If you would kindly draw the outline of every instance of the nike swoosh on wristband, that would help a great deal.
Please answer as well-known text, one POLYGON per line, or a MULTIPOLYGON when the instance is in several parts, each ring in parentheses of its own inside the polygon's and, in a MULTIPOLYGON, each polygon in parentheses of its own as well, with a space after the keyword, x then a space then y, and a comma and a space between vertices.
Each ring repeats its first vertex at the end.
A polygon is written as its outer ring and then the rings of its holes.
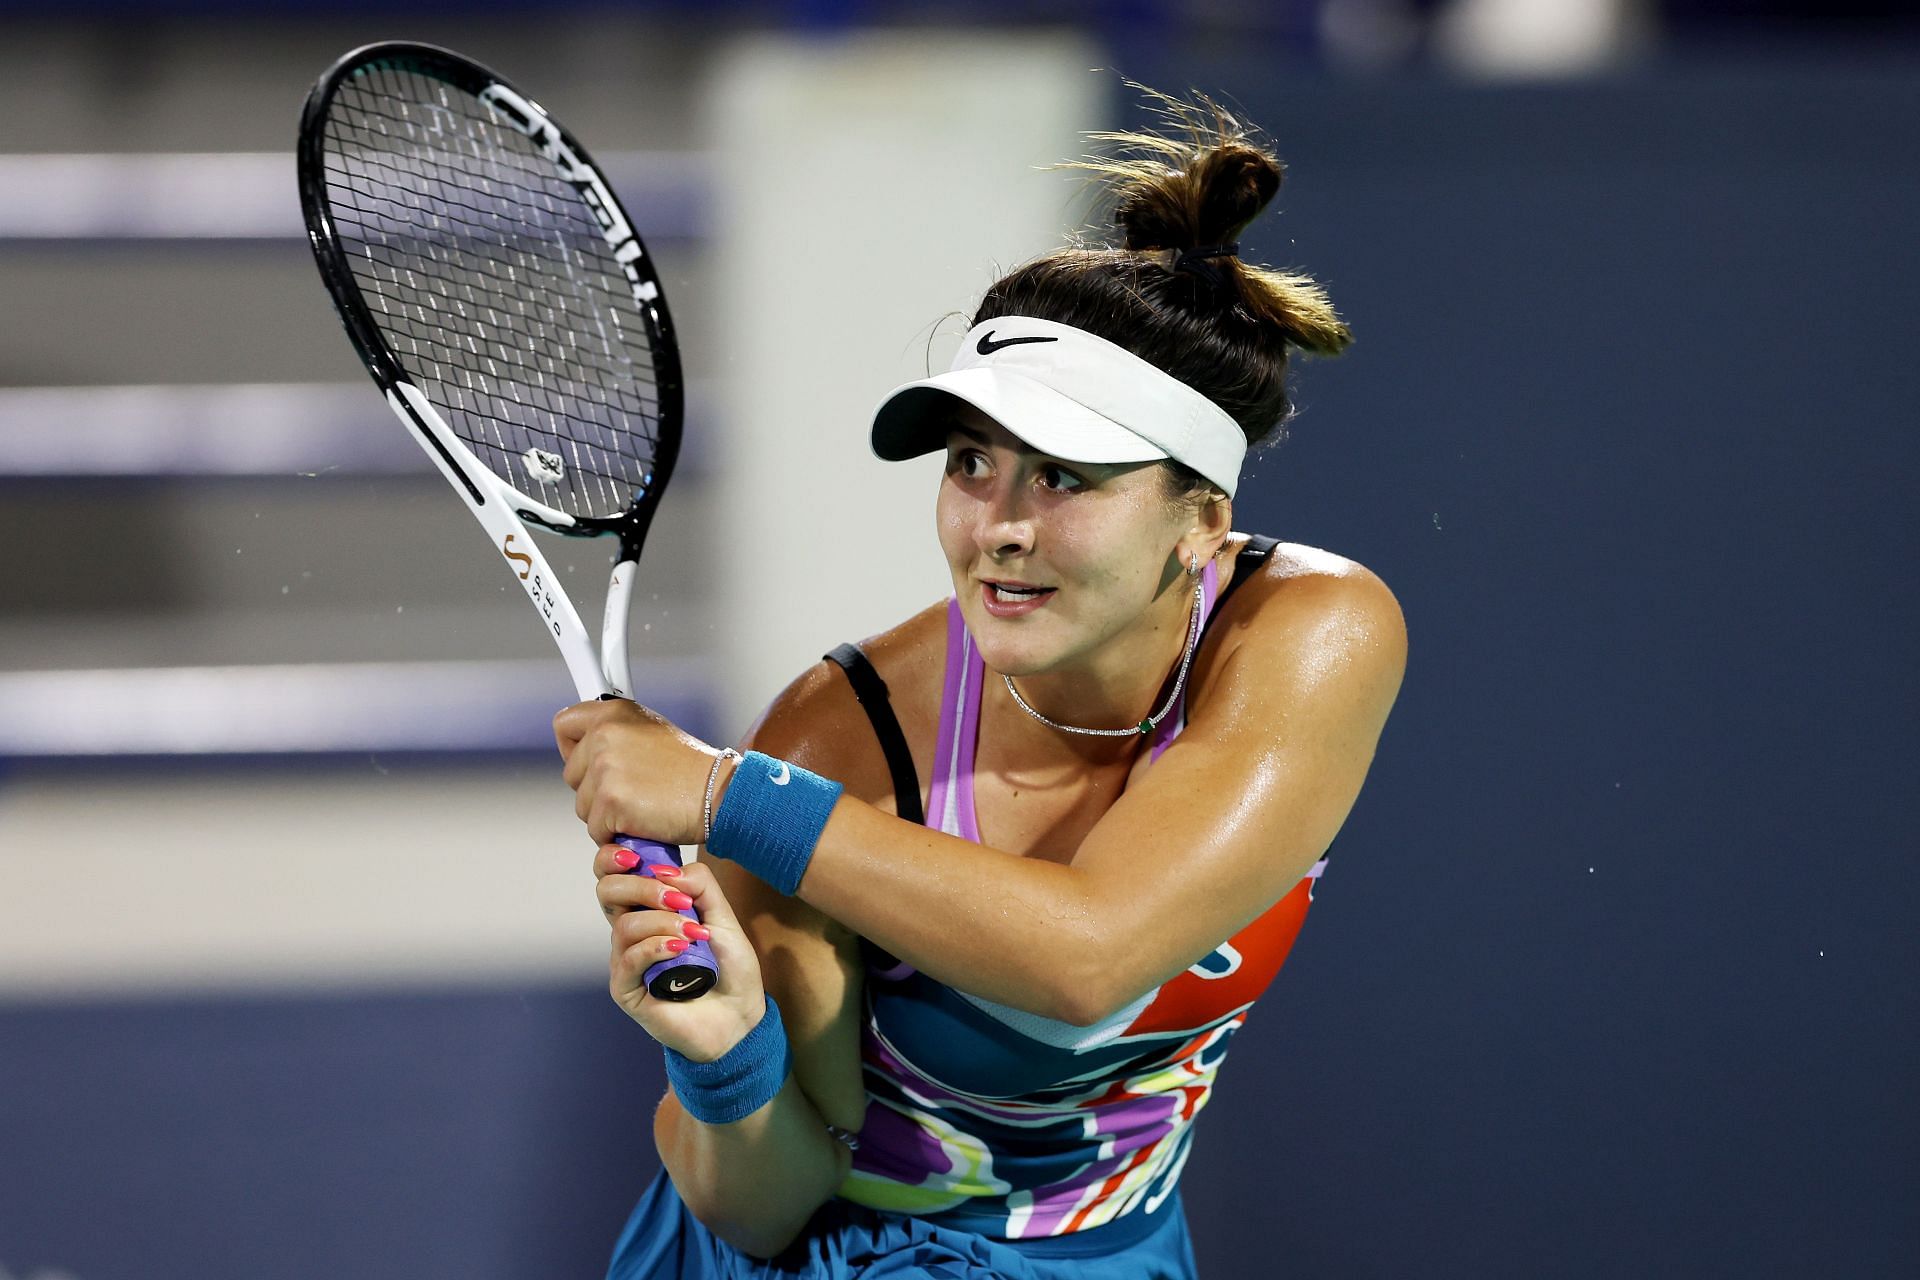
POLYGON ((781 761, 777 770, 769 774, 770 781, 775 785, 782 786, 788 785, 790 780, 790 772, 786 761, 781 761))
POLYGON ((1056 342, 1060 340, 1056 337, 1044 336, 1025 336, 993 341, 993 330, 989 331, 981 336, 976 345, 977 353, 984 356, 1004 348, 1022 344, 1056 342))

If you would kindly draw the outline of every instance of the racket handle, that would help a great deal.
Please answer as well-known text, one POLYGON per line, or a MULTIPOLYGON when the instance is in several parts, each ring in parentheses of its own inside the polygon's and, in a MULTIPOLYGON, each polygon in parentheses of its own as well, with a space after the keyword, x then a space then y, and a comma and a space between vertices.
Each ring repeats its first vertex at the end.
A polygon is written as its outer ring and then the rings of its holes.
MULTIPOLYGON (((651 996, 669 1001, 688 1001, 703 995, 718 981, 718 967, 708 941, 692 941, 686 951, 650 966, 643 977, 651 996)), ((641 874, 647 865, 669 864, 677 867, 682 865, 679 847, 628 835, 615 835, 614 842, 639 855, 640 861, 629 874, 641 874)), ((678 914, 698 923, 698 913, 690 906, 678 914)))

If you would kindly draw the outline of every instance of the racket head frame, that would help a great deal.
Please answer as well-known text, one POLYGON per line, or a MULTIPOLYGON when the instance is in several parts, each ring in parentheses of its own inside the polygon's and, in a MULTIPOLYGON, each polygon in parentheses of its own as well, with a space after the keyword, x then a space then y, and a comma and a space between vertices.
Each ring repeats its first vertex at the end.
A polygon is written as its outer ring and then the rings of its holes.
POLYGON ((684 381, 673 324, 655 268, 627 213, 584 146, 539 105, 490 68, 439 45, 389 40, 356 48, 339 58, 316 82, 303 108, 296 154, 299 188, 312 253, 351 343, 391 406, 489 533, 553 634, 582 697, 631 694, 627 620, 636 561, 678 457, 684 411, 684 381), (391 65, 438 79, 488 105, 496 115, 528 138, 581 195, 620 266, 651 351, 661 425, 652 466, 624 511, 600 516, 569 514, 506 483, 468 448, 412 377, 386 338, 354 275, 346 247, 337 231, 326 173, 326 119, 339 86, 364 70, 391 65), (609 585, 598 656, 579 616, 525 527, 529 524, 569 536, 616 538, 618 549, 609 585))
MULTIPOLYGON (((627 619, 635 567, 648 528, 677 459, 684 411, 684 385, 672 323, 652 262, 626 213, 583 146, 542 109, 490 69, 442 47, 409 42, 382 42, 349 51, 320 77, 303 108, 296 154, 300 193, 312 252, 349 339, 386 399, 494 541, 555 639, 581 697, 632 696, 627 647, 627 619), (470 450, 393 352, 355 279, 337 231, 326 182, 325 123, 335 91, 347 77, 380 63, 398 63, 475 95, 535 143, 586 202, 630 285, 636 313, 647 332, 661 423, 651 467, 624 511, 604 516, 576 516, 539 501, 506 482, 470 450), (614 536, 618 542, 598 654, 576 610, 526 526, 530 524, 569 536, 614 536)), ((698 998, 716 983, 719 971, 708 942, 696 941, 689 950, 649 967, 643 978, 653 996, 675 1001, 698 998)), ((681 862, 675 846, 620 834, 614 839, 649 861, 681 862)), ((690 907, 680 914, 698 920, 690 907)))

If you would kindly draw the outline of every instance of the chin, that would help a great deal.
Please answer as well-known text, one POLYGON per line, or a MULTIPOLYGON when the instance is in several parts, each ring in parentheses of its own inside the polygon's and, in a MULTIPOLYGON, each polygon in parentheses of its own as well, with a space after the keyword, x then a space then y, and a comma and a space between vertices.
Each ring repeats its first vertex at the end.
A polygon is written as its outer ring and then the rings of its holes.
POLYGON ((1000 619, 963 607, 962 614, 974 643, 986 667, 992 672, 1017 677, 1041 673, 1057 665, 1061 657, 1060 646, 1019 621, 1000 619))

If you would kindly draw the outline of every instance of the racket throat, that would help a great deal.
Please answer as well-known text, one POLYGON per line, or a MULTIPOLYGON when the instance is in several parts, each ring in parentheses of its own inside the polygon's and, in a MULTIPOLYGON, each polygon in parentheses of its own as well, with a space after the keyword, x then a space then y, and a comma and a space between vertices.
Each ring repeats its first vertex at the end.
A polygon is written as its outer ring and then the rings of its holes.
POLYGON ((601 668, 605 685, 616 697, 631 698, 633 693, 628 647, 630 604, 636 572, 636 556, 628 554, 623 546, 622 557, 613 568, 606 597, 601 640, 601 668))

